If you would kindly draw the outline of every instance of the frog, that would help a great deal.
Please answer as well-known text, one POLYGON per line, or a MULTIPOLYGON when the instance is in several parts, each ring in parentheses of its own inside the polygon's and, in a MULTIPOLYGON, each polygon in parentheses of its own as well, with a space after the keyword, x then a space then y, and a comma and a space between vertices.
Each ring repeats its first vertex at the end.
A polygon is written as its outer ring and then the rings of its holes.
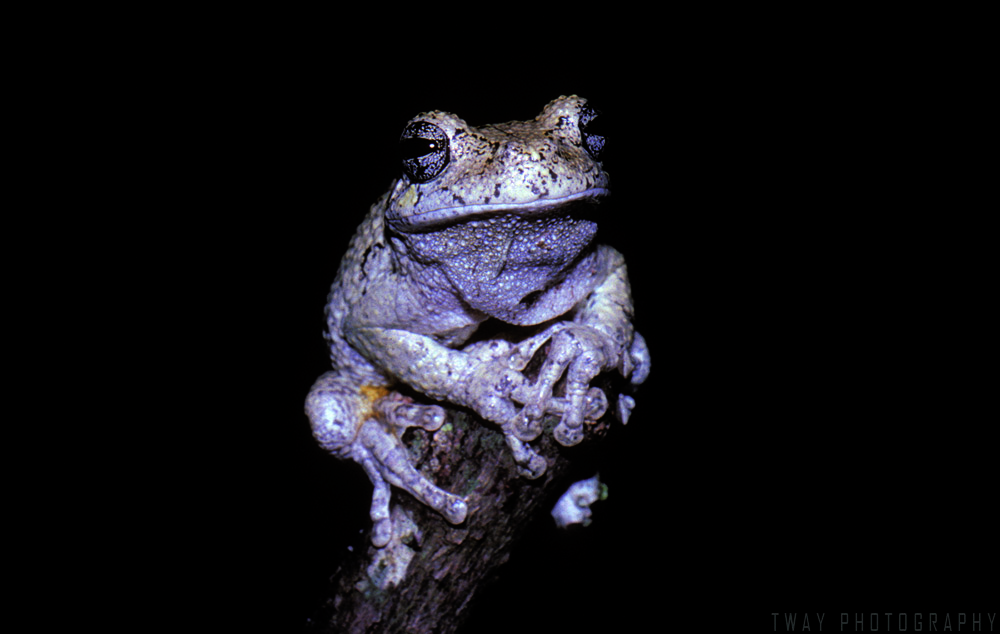
POLYGON ((610 195, 610 179, 600 159, 607 143, 596 122, 601 113, 581 97, 563 95, 547 104, 533 120, 471 126, 454 114, 436 110, 419 114, 406 123, 399 141, 401 172, 368 212, 348 246, 327 298, 325 336, 333 369, 318 377, 307 395, 305 408, 316 442, 330 454, 359 463, 374 486, 370 511, 373 546, 382 548, 394 538, 389 504, 393 486, 405 491, 456 526, 466 521, 469 500, 439 487, 411 463, 402 439, 407 428, 417 427, 436 434, 446 420, 442 402, 467 409, 501 430, 519 475, 533 480, 545 473, 549 462, 531 445, 543 432, 543 417, 558 417, 552 436, 562 446, 576 446, 610 407, 604 389, 590 385, 599 374, 617 372, 625 379, 614 413, 626 423, 636 402, 630 393, 649 376, 650 354, 645 339, 633 328, 633 304, 624 256, 595 240, 602 202, 610 195), (511 329, 503 335, 476 336, 492 323, 511 329))

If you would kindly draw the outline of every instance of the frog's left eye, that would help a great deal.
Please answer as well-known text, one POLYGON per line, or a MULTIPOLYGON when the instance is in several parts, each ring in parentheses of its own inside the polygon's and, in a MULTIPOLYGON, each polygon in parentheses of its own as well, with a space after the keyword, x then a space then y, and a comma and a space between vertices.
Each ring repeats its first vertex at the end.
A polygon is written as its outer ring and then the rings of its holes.
POLYGON ((578 120, 578 124, 584 146, 594 160, 599 160, 604 148, 606 140, 598 120, 600 112, 592 108, 588 105, 584 105, 579 114, 578 120))
POLYGON ((434 178, 443 172, 448 163, 449 157, 449 147, 447 134, 440 128, 430 123, 422 121, 409 123, 402 133, 399 144, 399 150, 403 170, 414 183, 424 183, 434 178))

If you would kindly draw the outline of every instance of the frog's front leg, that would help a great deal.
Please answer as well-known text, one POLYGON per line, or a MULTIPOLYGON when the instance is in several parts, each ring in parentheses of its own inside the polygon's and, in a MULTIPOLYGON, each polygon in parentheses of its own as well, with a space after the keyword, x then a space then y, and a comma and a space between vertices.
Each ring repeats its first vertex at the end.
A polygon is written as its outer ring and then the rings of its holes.
POLYGON ((373 360, 389 374, 427 396, 470 408, 484 419, 502 425, 514 415, 518 409, 510 398, 510 392, 525 382, 524 376, 518 371, 467 352, 446 347, 430 337, 403 330, 378 327, 356 327, 350 334, 351 345, 373 360))
MULTIPOLYGON (((537 434, 540 419, 546 412, 559 413, 562 419, 554 431, 555 440, 566 446, 577 444, 583 437, 582 422, 597 420, 606 411, 607 401, 601 389, 590 387, 590 381, 602 372, 616 369, 634 385, 642 384, 649 372, 650 358, 644 339, 634 331, 632 324, 632 300, 623 256, 609 247, 599 247, 599 256, 608 273, 575 310, 572 321, 559 322, 521 344, 519 352, 524 364, 542 343, 549 342, 548 352, 534 385, 520 387, 512 396, 523 405, 515 429, 522 438, 530 438, 537 434), (553 397, 554 386, 565 376, 563 397, 553 397)), ((634 403, 630 395, 619 395, 618 415, 625 423, 634 403)))
POLYGON ((583 439, 583 421, 597 421, 605 412, 608 405, 607 398, 601 389, 589 386, 589 381, 603 371, 613 368, 614 355, 607 338, 592 328, 569 322, 558 322, 540 333, 520 343, 511 358, 511 365, 521 368, 543 343, 550 342, 549 349, 534 384, 520 386, 512 396, 524 406, 512 422, 511 429, 522 440, 532 440, 541 432, 541 419, 547 413, 561 415, 560 423, 553 432, 557 441, 566 446, 575 445, 583 439), (563 397, 555 397, 553 393, 556 385, 566 375, 563 397))
POLYGON ((500 425, 516 462, 524 476, 537 479, 547 468, 546 460, 521 440, 512 428, 519 409, 511 397, 511 393, 526 382, 519 370, 512 367, 509 359, 511 346, 507 341, 495 340, 473 344, 462 350, 447 348, 428 337, 402 330, 370 327, 355 329, 354 344, 400 380, 426 395, 472 409, 484 419, 500 425))
MULTIPOLYGON (((494 368, 505 369, 523 370, 538 347, 546 340, 542 337, 525 340, 516 346, 509 341, 498 339, 476 342, 465 347, 463 352, 494 368)), ((535 479, 544 474, 548 467, 547 460, 526 443, 541 434, 541 425, 531 433, 522 433, 518 426, 521 416, 508 413, 508 417, 500 426, 515 462, 518 466, 521 475, 529 479, 535 479)))

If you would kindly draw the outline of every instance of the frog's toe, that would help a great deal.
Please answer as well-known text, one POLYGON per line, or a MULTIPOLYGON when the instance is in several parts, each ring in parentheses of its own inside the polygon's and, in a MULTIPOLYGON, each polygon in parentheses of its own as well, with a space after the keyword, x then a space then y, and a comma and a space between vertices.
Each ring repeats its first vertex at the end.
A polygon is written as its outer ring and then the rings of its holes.
POLYGON ((605 414, 609 406, 606 394, 602 389, 595 387, 591 387, 587 392, 584 403, 584 421, 597 421, 605 414))
POLYGON ((390 518, 383 518, 378 520, 374 523, 371 535, 372 544, 377 548, 383 548, 390 542, 392 535, 392 523, 390 518))
POLYGON ((509 434, 505 434, 506 441, 511 450, 515 462, 521 475, 529 479, 535 479, 544 474, 548 467, 547 460, 528 445, 520 441, 516 436, 509 434))
POLYGON ((468 513, 468 506, 462 499, 448 495, 446 504, 439 510, 444 517, 452 524, 461 524, 465 519, 468 513))
POLYGON ((526 442, 536 439, 542 433, 541 415, 537 409, 527 406, 523 408, 504 425, 505 434, 512 434, 520 440, 526 442))
POLYGON ((384 398, 377 403, 376 408, 380 417, 383 421, 397 428, 420 427, 429 431, 435 431, 441 428, 446 419, 446 414, 442 407, 435 405, 414 404, 407 399, 403 400, 384 398))
POLYGON ((580 443, 584 437, 584 431, 582 426, 571 426, 562 421, 556 427, 553 431, 554 438, 563 446, 572 446, 580 443))
POLYGON ((537 479, 547 471, 548 463, 542 456, 535 454, 529 458, 525 464, 518 464, 519 474, 527 479, 537 479))

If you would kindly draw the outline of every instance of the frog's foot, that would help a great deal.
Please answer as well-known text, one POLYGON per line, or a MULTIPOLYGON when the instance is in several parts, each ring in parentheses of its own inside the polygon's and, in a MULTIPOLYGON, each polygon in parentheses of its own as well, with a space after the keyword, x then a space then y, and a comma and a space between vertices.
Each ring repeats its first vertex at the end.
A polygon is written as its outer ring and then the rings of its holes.
MULTIPOLYGON (((550 404, 552 389, 558 376, 552 382, 544 382, 540 376, 533 386, 526 383, 519 386, 512 392, 511 398, 524 406, 505 425, 505 434, 514 435, 519 441, 530 442, 542 433, 542 419, 550 404)), ((544 330, 522 341, 504 352, 504 363, 512 369, 523 371, 542 345, 558 333, 571 326, 570 322, 558 322, 544 330)))
POLYGON ((416 404, 410 399, 379 385, 358 385, 355 379, 329 371, 318 379, 307 397, 306 408, 315 437, 325 449, 342 458, 349 458, 361 464, 374 486, 370 515, 374 523, 372 543, 380 548, 389 543, 393 533, 389 507, 392 484, 403 489, 440 513, 452 524, 462 523, 467 513, 467 505, 462 499, 437 487, 412 466, 400 438, 405 428, 417 426, 432 432, 439 429, 445 421, 445 412, 440 406, 416 404))
POLYGON ((364 467, 375 488, 371 510, 371 517, 375 525, 372 536, 373 543, 378 547, 384 546, 392 534, 389 516, 389 490, 387 484, 391 484, 408 492, 421 502, 431 507, 452 524, 461 524, 469 511, 463 499, 436 486, 410 464, 406 451, 396 435, 388 431, 377 420, 369 419, 363 424, 354 448, 354 459, 364 467))
MULTIPOLYGON (((568 322, 561 322, 543 332, 538 336, 547 336, 551 342, 547 356, 533 385, 519 387, 512 395, 513 399, 525 405, 510 426, 520 440, 530 440, 537 436, 544 413, 558 413, 562 418, 553 433, 559 443, 569 447, 583 440, 583 422, 597 421, 607 410, 607 400, 602 390, 588 386, 591 380, 601 372, 614 367, 617 356, 609 338, 594 328, 568 322), (565 376, 564 397, 553 397, 554 387, 565 376)), ((537 341, 531 341, 533 347, 541 344, 537 341)))

